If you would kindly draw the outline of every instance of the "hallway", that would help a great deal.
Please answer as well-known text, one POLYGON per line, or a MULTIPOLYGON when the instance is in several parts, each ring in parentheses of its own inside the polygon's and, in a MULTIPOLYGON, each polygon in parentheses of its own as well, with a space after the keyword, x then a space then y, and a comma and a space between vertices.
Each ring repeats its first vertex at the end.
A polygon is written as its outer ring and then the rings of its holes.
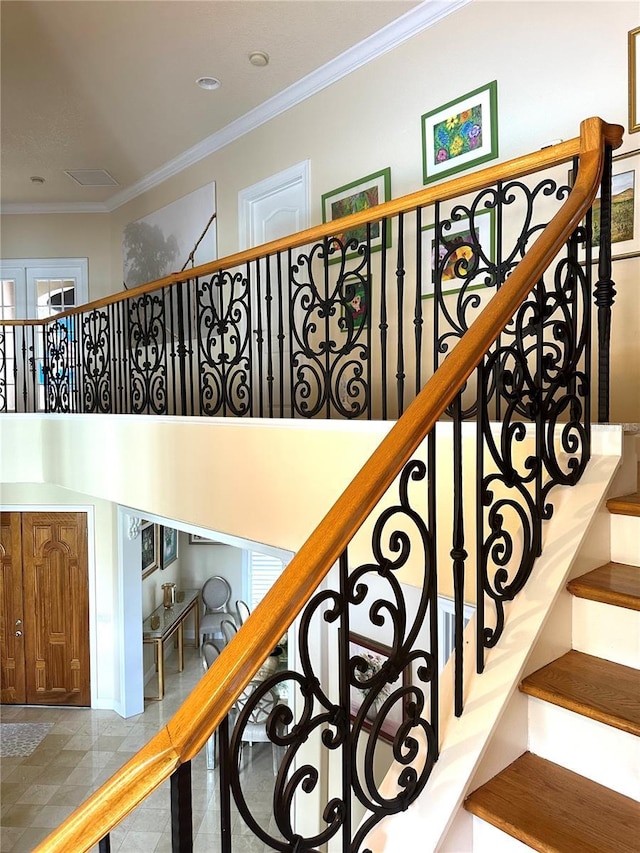
MULTIPOLYGON (((173 715, 202 674, 199 650, 185 646, 185 670, 179 674, 171 656, 167 661, 167 691, 162 702, 146 701, 144 714, 125 720, 112 711, 71 708, 49 708, 0 705, 0 723, 38 722, 52 724, 45 736, 32 753, 24 757, 3 757, 0 763, 0 853, 28 853, 98 787, 104 782, 173 715)), ((111 852, 171 853, 170 795, 168 781, 153 794, 111 834, 111 852)), ((194 852, 220 850, 219 792, 217 771, 206 771, 204 749, 192 763, 194 852)), ((265 826, 271 815, 270 792, 272 765, 269 744, 256 744, 251 751, 245 750, 246 788, 252 788, 251 799, 254 804, 264 798, 265 826)), ((261 853, 265 849, 261 841, 249 835, 242 821, 233 808, 233 853, 261 853)))

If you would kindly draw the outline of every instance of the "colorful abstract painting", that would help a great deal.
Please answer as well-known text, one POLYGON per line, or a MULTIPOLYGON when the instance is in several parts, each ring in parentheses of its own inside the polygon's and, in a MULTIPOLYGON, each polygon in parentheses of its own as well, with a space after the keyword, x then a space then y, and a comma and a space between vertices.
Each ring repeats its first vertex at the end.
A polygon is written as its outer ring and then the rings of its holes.
POLYGON ((480 103, 469 109, 453 115, 435 125, 433 129, 434 139, 434 163, 441 163, 475 150, 482 146, 482 107, 480 103))

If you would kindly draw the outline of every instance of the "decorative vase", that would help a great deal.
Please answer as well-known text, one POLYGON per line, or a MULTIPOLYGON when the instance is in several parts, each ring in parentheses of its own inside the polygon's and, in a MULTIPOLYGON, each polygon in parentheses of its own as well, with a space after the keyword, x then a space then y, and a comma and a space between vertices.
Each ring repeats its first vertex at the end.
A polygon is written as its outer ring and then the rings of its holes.
POLYGON ((171 608, 175 602, 176 590, 176 583, 166 583, 162 584, 163 596, 163 604, 166 609, 171 608))

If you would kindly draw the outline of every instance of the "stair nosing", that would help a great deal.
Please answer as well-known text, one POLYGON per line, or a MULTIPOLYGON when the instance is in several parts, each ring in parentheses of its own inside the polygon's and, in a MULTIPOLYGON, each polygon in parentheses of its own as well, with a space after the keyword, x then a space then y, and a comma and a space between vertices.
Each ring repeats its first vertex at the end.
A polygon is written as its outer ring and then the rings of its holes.
POLYGON ((540 683, 540 679, 545 674, 552 671, 554 666, 571 659, 588 666, 590 660, 596 661, 610 671, 612 675, 618 673, 627 677, 632 673, 638 677, 638 695, 640 695, 640 671, 629 667, 580 652, 571 649, 571 651, 526 677, 522 681, 519 686, 520 691, 535 698, 537 698, 630 734, 640 737, 640 719, 636 719, 625 716, 623 712, 615 713, 567 694, 559 688, 540 683))
POLYGON ((640 567, 611 561, 567 582, 567 590, 576 597, 640 612, 640 567), (638 593, 624 591, 617 589, 606 588, 591 579, 607 570, 624 574, 637 574, 638 580, 638 593))

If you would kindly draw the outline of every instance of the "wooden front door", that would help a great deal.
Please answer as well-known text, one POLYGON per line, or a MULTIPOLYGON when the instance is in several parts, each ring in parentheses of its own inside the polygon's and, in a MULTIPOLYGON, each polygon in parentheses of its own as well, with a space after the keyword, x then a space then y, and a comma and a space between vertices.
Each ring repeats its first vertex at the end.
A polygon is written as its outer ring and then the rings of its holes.
MULTIPOLYGON (((73 512, 22 513, 22 595, 23 615, 13 614, 5 622, 23 620, 22 639, 24 663, 24 704, 90 705, 89 650, 89 623, 86 514, 73 512)), ((3 701, 21 701, 4 698, 4 663, 3 659, 3 701)), ((3 638, 8 640, 8 632, 3 632, 3 638)))
POLYGON ((21 521, 19 513, 2 512, 0 516, 0 624, 0 661, 1 665, 0 686, 0 702, 8 704, 22 704, 26 703, 25 676, 22 575, 21 521))

